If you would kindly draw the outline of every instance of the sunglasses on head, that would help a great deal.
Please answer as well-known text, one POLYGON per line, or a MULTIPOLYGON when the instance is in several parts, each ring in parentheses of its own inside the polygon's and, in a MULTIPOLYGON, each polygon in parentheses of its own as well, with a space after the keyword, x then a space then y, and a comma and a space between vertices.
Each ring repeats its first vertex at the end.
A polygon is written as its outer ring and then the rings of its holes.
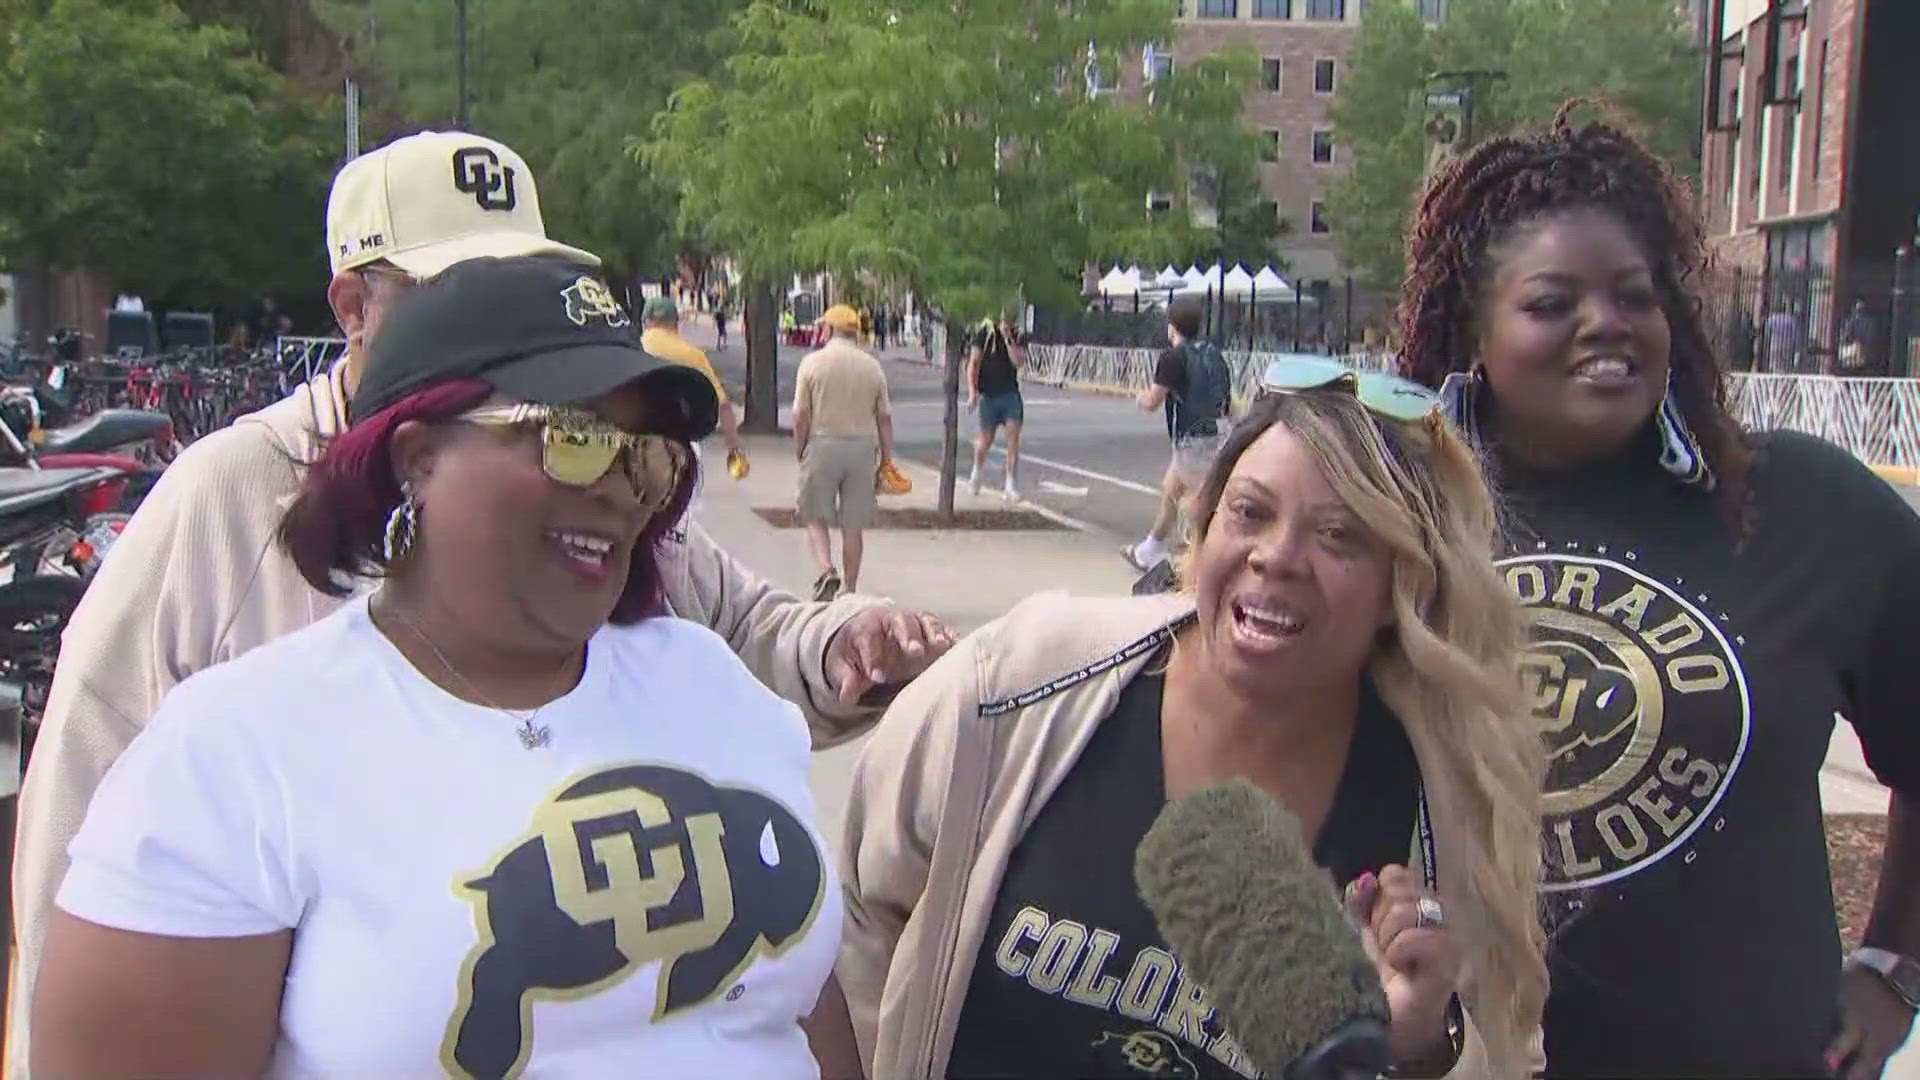
POLYGON ((551 479, 570 486, 586 488, 598 482, 618 462, 624 460, 626 473, 638 498, 649 512, 663 509, 672 498, 686 470, 690 452, 684 443, 663 435, 630 432, 589 411, 571 407, 524 404, 482 407, 459 416, 465 422, 496 426, 541 426, 542 468, 551 479))
POLYGON ((1387 373, 1356 371, 1330 358, 1303 355, 1284 357, 1270 362, 1262 376, 1263 392, 1297 393, 1321 390, 1337 390, 1350 393, 1369 411, 1383 418, 1400 423, 1412 423, 1438 416, 1441 406, 1440 395, 1417 384, 1387 373))

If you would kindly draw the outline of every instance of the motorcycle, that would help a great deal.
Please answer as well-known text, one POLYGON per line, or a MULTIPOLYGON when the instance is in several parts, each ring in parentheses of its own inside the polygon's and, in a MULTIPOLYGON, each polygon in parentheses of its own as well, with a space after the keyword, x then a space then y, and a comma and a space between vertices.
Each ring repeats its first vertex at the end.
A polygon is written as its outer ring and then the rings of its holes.
POLYGON ((0 469, 0 548, 6 549, 15 577, 0 586, 0 681, 17 688, 21 696, 23 765, 44 714, 61 637, 87 586, 88 580, 119 533, 109 527, 83 536, 73 530, 86 521, 85 509, 101 487, 114 481, 119 472, 109 467, 68 469, 0 469), (74 537, 62 558, 85 569, 84 574, 36 574, 48 550, 57 547, 68 534, 74 537))
POLYGON ((105 409, 63 426, 46 428, 37 387, 10 386, 0 390, 0 465, 34 469, 110 467, 123 475, 116 483, 103 485, 89 497, 88 515, 117 514, 122 522, 142 501, 178 448, 172 421, 165 413, 128 409, 105 409))

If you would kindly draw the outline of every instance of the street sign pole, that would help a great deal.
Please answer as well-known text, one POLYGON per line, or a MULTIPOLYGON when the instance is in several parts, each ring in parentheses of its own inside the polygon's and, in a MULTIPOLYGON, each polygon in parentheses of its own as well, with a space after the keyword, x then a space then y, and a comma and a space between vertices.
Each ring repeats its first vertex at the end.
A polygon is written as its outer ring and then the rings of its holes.
POLYGON ((345 80, 344 92, 346 160, 352 160, 360 156, 360 95, 358 83, 350 77, 345 80))

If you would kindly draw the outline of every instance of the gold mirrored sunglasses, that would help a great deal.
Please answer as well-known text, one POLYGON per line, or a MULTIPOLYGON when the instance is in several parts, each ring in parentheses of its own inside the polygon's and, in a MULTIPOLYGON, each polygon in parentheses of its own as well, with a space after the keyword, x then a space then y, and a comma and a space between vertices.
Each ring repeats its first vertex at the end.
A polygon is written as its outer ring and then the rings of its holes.
POLYGON ((465 422, 495 426, 541 426, 542 469, 554 481, 582 488, 595 484, 622 460, 637 497, 649 512, 664 508, 674 495, 687 468, 690 452, 686 444, 664 435, 629 432, 592 412, 572 407, 525 403, 477 408, 458 417, 465 422))

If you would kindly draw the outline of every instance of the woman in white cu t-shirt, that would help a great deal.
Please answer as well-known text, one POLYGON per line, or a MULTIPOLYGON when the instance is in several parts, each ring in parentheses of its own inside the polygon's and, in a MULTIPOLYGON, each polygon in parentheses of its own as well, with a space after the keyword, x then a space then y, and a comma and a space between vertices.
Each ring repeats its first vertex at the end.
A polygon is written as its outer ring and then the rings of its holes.
POLYGON ((418 287, 381 328, 351 407, 353 425, 312 465, 280 539, 310 584, 339 596, 370 576, 382 585, 321 622, 184 681, 107 776, 74 843, 33 1011, 33 1072, 58 1077, 858 1076, 844 1004, 829 977, 840 934, 840 891, 813 818, 806 731, 796 710, 756 683, 724 643, 703 627, 661 615, 656 547, 684 508, 695 473, 688 444, 713 430, 716 400, 704 376, 646 355, 604 285, 574 267, 546 259, 483 259, 461 264, 418 287))

